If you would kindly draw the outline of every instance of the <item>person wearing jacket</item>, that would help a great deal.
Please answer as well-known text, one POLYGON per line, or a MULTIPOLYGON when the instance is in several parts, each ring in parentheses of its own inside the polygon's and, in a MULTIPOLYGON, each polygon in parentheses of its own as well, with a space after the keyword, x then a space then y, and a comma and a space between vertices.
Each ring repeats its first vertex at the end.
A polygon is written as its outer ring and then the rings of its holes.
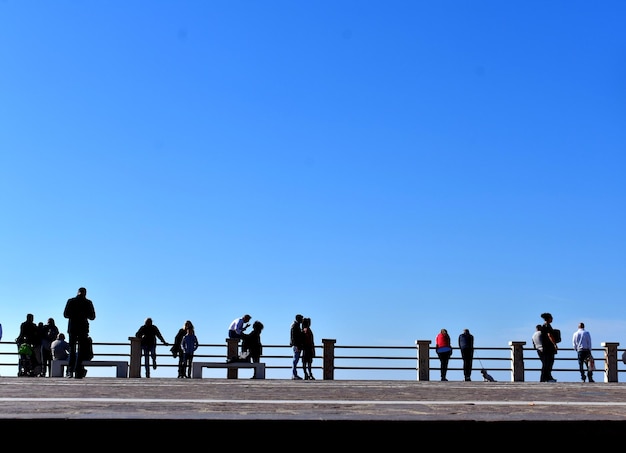
POLYGON ((152 358, 152 365, 155 370, 157 369, 156 355, 157 337, 164 345, 168 345, 157 326, 153 324, 152 318, 148 317, 136 333, 135 336, 141 340, 141 346, 144 357, 145 375, 146 378, 150 378, 150 358, 152 358))
POLYGON ((464 329, 462 333, 459 336, 458 340, 459 348, 461 355, 463 364, 464 381, 471 381, 471 374, 473 366, 474 346, 474 338, 468 329, 464 329))
POLYGON ((450 337, 446 329, 441 329, 439 333, 436 338, 436 352, 439 358, 441 366, 440 368, 441 376, 441 381, 448 381, 446 377, 447 375, 449 359, 450 359, 452 352, 451 342, 450 337))
POLYGON ((84 359, 85 351, 89 350, 89 320, 94 320, 96 316, 94 307, 92 301, 86 298, 87 290, 83 287, 78 289, 77 296, 69 299, 66 304, 64 311, 64 317, 68 319, 68 327, 67 331, 69 336, 70 353, 68 366, 69 372, 68 377, 72 377, 80 379, 85 377, 86 371, 82 364, 84 359))

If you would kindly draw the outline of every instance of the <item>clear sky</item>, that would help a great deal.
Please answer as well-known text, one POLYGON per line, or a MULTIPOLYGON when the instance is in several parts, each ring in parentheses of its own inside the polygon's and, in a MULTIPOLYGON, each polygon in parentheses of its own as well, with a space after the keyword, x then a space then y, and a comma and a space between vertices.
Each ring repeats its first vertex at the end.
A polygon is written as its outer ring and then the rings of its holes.
POLYGON ((464 327, 472 330, 477 346, 507 347, 509 341, 529 341, 542 312, 550 311, 568 346, 579 321, 585 322, 597 348, 606 340, 626 345, 626 2, 620 1, 235 1, 1 1, 0 6, 0 244, 0 318, 6 342, 14 339, 27 312, 41 322, 52 316, 64 331, 63 306, 83 285, 98 314, 91 326, 93 341, 125 342, 149 315, 170 342, 185 320, 193 320, 200 343, 223 343, 230 320, 247 312, 264 323, 264 344, 288 344, 289 326, 297 312, 311 318, 316 339, 331 338, 343 345, 414 345, 416 339, 433 339, 442 327, 448 329, 454 341, 464 327))

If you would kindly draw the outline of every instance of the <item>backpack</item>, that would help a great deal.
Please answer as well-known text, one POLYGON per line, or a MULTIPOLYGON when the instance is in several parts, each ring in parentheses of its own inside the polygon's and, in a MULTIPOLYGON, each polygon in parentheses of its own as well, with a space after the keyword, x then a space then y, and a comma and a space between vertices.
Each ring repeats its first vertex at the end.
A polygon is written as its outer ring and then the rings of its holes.
POLYGON ((89 335, 85 342, 84 347, 85 345, 85 350, 82 355, 82 360, 84 360, 88 361, 92 360, 94 356, 93 349, 93 343, 92 339, 89 335))
POLYGON ((33 351, 31 347, 28 343, 23 343, 19 346, 18 353, 21 355, 27 356, 31 356, 33 353, 33 351))
POLYGON ((561 333, 560 329, 553 329, 552 335, 556 343, 560 343, 561 341, 561 333))

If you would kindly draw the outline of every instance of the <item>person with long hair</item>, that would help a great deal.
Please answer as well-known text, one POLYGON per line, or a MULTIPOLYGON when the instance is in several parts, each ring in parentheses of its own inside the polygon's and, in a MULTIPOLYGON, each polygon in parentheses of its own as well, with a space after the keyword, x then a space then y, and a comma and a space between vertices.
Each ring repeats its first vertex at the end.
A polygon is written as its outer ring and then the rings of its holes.
POLYGON ((439 333, 436 338, 436 352, 439 358, 441 366, 440 365, 441 381, 448 381, 447 377, 448 366, 449 360, 452 354, 452 350, 450 337, 446 329, 441 329, 439 333))

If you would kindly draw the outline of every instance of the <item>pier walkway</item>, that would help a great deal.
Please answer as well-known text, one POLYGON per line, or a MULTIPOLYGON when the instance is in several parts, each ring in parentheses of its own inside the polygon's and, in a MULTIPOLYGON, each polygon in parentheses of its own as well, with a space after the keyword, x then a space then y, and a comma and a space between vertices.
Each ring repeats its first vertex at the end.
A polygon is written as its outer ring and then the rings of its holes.
MULTIPOLYGON (((459 382, 385 381, 303 381, 281 380, 180 379, 162 378, 145 379, 89 378, 82 379, 2 377, 0 381, 0 415, 3 425, 19 429, 74 432, 97 429, 99 433, 104 424, 115 425, 113 437, 105 436, 99 441, 114 447, 124 433, 135 433, 139 423, 152 425, 149 436, 143 433, 142 445, 160 446, 169 433, 187 429, 190 442, 200 442, 211 437, 210 433, 227 436, 243 432, 255 437, 282 435, 286 451, 290 447, 289 432, 304 426, 313 431, 311 442, 338 429, 365 447, 377 436, 393 431, 396 443, 420 435, 434 435, 433 429, 454 425, 456 433, 466 431, 486 436, 519 434, 531 428, 532 437, 516 438, 515 443, 537 442, 537 435, 570 432, 574 435, 582 425, 589 436, 626 433, 626 384, 617 383, 459 382), (52 428, 56 423, 64 426, 52 428)), ((461 441, 452 434, 446 442, 453 443, 461 441)))

